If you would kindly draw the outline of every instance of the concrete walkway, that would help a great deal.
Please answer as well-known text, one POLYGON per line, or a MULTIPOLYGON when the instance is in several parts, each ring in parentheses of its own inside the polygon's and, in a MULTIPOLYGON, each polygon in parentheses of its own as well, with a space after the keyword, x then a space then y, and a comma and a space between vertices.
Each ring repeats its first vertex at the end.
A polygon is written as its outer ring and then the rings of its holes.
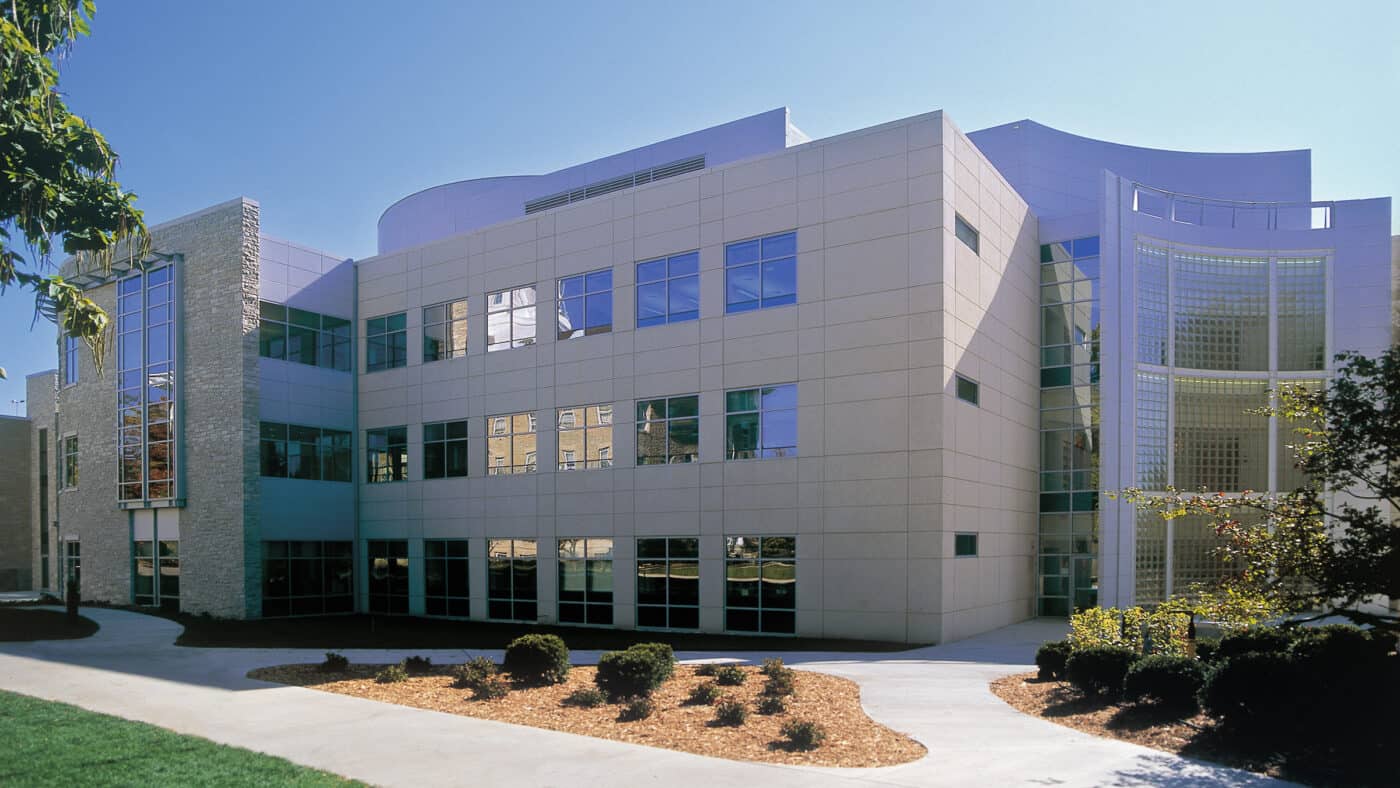
MULTIPOLYGON (((845 676, 861 684, 863 705, 872 717, 923 742, 930 754, 916 763, 880 769, 831 769, 738 762, 397 706, 312 690, 251 681, 244 675, 254 667, 322 660, 321 651, 305 650, 176 648, 179 625, 165 619, 92 607, 82 612, 102 625, 98 635, 82 640, 0 645, 0 689, 63 702, 274 755, 378 785, 592 786, 641 785, 728 787, 1010 785, 1280 785, 1266 778, 1088 735, 1018 713, 989 692, 990 680, 1028 668, 1036 644, 1062 635, 1064 622, 1030 621, 961 642, 891 654, 772 653, 681 653, 681 659, 712 659, 718 656, 756 660, 776 654, 793 666, 845 676)), ((402 651, 346 650, 353 662, 394 662, 408 654, 402 651)), ((499 658, 500 652, 420 651, 440 665, 482 653, 499 658)), ((575 662, 592 663, 598 652, 574 652, 575 662)))

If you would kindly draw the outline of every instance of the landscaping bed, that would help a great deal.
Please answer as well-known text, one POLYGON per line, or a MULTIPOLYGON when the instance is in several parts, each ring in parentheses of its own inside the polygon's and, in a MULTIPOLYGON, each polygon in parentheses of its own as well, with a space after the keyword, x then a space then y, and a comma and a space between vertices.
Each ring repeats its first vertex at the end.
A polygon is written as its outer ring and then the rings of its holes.
POLYGON ((66 612, 46 609, 31 609, 6 606, 0 606, 0 642, 24 642, 28 641, 76 639, 89 637, 99 631, 99 625, 90 619, 80 616, 71 620, 66 612))
POLYGON ((719 686, 722 695, 745 703, 749 714, 741 726, 716 725, 716 706, 687 702, 694 687, 714 679, 696 674, 697 666, 677 665, 673 676, 651 694, 656 710, 646 719, 619 721, 624 704, 607 702, 592 708, 565 705, 564 699, 576 691, 595 687, 596 667, 572 667, 561 684, 515 685, 504 698, 477 701, 470 690, 455 688, 450 668, 434 666, 431 671, 392 683, 378 683, 374 677, 385 666, 350 664, 344 672, 323 672, 317 664, 300 664, 257 669, 247 674, 253 679, 298 686, 396 704, 736 760, 846 767, 890 766, 917 760, 927 752, 921 744, 871 720, 860 706, 858 685, 845 679, 806 671, 794 671, 795 694, 787 698, 787 711, 766 716, 755 711, 766 678, 754 667, 741 667, 747 679, 740 686, 719 686), (817 750, 801 751, 785 747, 782 724, 793 719, 814 720, 826 729, 827 739, 817 750))

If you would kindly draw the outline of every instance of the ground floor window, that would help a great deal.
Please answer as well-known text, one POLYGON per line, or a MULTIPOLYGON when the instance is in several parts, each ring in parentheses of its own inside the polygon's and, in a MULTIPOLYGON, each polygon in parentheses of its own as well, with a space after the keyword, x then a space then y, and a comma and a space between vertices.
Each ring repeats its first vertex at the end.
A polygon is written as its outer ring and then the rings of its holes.
POLYGON ((263 592, 262 615, 268 617, 315 615, 354 612, 352 543, 347 541, 268 541, 263 543, 263 592))
POLYGON ((407 540, 369 540, 367 544, 369 613, 405 614, 409 612, 408 600, 409 590, 407 540))
POLYGON ((637 624, 640 628, 699 629, 699 539, 691 537, 671 538, 638 538, 637 543, 637 624))
POLYGON ((613 540, 609 538, 561 538, 558 543, 559 563, 559 622, 566 623, 609 625, 613 624, 613 540))
POLYGON ((134 542, 133 557, 134 600, 136 605, 155 606, 168 610, 179 610, 179 584, 180 586, 179 542, 175 540, 138 540, 134 542))
POLYGON ((64 543, 63 559, 64 563, 64 573, 62 586, 63 592, 66 596, 69 581, 76 582, 81 588, 81 553, 80 542, 76 540, 69 540, 64 543))
POLYGON ((424 570, 425 614, 436 616, 468 617, 470 613, 469 605, 468 544, 467 540, 424 540, 424 570))
POLYGON ((533 539, 488 539, 488 617, 493 619, 531 621, 537 621, 537 541, 533 539))
POLYGON ((761 536, 726 537, 726 629, 731 631, 791 634, 795 632, 796 565, 795 558, 796 537, 761 536))

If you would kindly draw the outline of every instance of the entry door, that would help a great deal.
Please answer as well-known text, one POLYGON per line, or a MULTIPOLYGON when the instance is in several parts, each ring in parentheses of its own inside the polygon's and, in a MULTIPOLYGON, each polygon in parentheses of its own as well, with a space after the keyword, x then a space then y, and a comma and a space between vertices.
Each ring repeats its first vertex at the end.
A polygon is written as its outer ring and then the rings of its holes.
POLYGON ((134 601, 138 605, 155 606, 174 611, 179 609, 180 578, 179 555, 179 542, 175 540, 149 541, 134 541, 133 564, 134 601))

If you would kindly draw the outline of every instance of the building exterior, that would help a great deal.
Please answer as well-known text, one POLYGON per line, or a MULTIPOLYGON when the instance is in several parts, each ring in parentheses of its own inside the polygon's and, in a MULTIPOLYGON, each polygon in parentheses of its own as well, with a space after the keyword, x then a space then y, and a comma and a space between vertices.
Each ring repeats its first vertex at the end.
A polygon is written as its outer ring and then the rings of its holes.
POLYGON ((153 228, 155 256, 111 275, 69 270, 118 323, 110 372, 97 376, 87 355, 61 347, 55 407, 34 415, 39 468, 73 462, 80 486, 55 469, 47 570, 35 545, 35 571, 50 586, 78 572, 85 597, 237 617, 359 612, 568 624, 929 642, 952 640, 1036 615, 1066 615, 1074 606, 1155 602, 1218 574, 1201 523, 1161 524, 1099 494, 1123 486, 1282 489, 1296 482, 1278 426, 1247 414, 1279 380, 1325 381, 1335 351, 1377 352, 1391 341, 1389 200, 1311 202, 1309 152, 1193 155, 1092 141, 1024 121, 964 135, 941 111, 812 141, 779 109, 549 174, 450 183, 399 200, 379 220, 379 254, 354 262, 262 235, 257 204, 243 198, 153 228))
POLYGON ((6 459, 4 473, 0 473, 0 591, 28 590, 32 586, 31 547, 32 526, 29 515, 33 508, 30 480, 32 427, 27 418, 0 415, 0 451, 6 459))

